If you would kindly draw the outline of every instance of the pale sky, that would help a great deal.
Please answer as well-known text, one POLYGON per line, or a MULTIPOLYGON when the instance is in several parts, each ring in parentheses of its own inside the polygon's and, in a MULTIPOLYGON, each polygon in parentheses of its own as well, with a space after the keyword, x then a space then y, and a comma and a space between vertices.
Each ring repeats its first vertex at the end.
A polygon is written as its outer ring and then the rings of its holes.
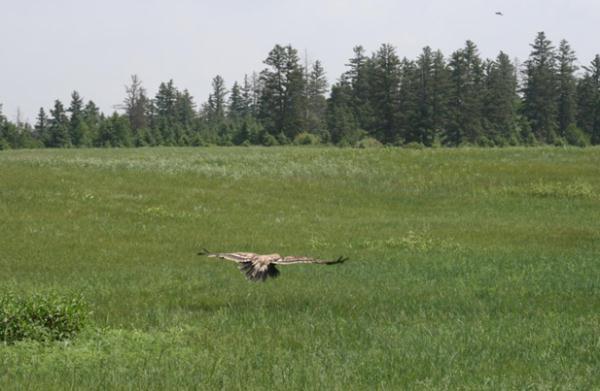
POLYGON ((161 81, 173 79, 178 89, 188 88, 198 103, 205 101, 210 90, 211 78, 220 73, 230 87, 234 80, 242 80, 244 75, 264 68, 263 61, 274 44, 292 44, 303 56, 306 49, 310 60, 321 59, 330 81, 334 82, 343 71, 355 45, 362 44, 370 54, 382 43, 392 43, 401 57, 415 58, 426 44, 448 56, 469 38, 478 45, 482 58, 495 57, 500 50, 523 61, 529 55, 531 43, 538 31, 544 31, 555 45, 564 37, 576 51, 580 64, 587 65, 600 50, 600 0, 456 0, 452 1, 432 0, 411 1, 375 0, 368 1, 348 0, 222 0, 218 1, 166 0, 135 1, 131 0, 0 0, 0 100, 5 115, 14 120, 19 107, 24 118, 33 122, 40 107, 50 108, 57 97, 67 106, 74 88, 87 100, 92 99, 107 113, 123 100, 124 88, 132 74, 138 74, 151 97, 161 81), (496 16, 495 11, 502 11, 505 16, 496 16))

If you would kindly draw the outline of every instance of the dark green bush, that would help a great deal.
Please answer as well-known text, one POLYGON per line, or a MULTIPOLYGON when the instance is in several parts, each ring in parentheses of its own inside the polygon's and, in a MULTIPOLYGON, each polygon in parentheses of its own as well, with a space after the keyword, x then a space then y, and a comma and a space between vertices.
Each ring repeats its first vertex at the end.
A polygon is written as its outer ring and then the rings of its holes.
POLYGON ((9 343, 21 340, 54 341, 72 338, 86 325, 88 312, 82 296, 62 296, 54 293, 48 294, 37 294, 27 297, 21 297, 11 292, 6 293, 0 293, 0 340, 9 343))
POLYGON ((566 142, 570 145, 581 147, 585 147, 585 146, 589 145, 589 141, 587 137, 583 131, 574 124, 570 124, 567 128, 565 132, 565 136, 566 142))
POLYGON ((262 144, 265 146, 274 146, 279 145, 279 143, 277 139, 273 136, 271 134, 265 133, 263 137, 262 144))
POLYGON ((294 139, 294 144, 299 145, 317 145, 321 143, 321 142, 320 138, 316 135, 306 132, 302 132, 297 135, 294 139))

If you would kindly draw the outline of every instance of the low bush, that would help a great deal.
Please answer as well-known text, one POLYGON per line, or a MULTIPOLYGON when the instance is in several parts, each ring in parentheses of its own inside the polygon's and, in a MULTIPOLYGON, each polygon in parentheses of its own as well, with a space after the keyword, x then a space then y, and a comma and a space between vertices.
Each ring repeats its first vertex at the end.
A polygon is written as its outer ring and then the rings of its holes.
POLYGON ((279 143, 277 139, 273 136, 271 134, 265 133, 262 139, 262 144, 265 146, 274 146, 279 145, 279 143))
POLYGON ((574 124, 570 124, 567 128, 565 132, 565 136, 566 142, 570 145, 581 147, 585 147, 585 146, 589 145, 589 141, 587 137, 583 131, 574 124))
POLYGON ((54 293, 48 294, 37 294, 27 297, 18 296, 10 291, 6 293, 0 293, 0 340, 9 343, 21 340, 51 341, 68 339, 72 338, 86 325, 88 312, 82 296, 62 296, 54 293))
POLYGON ((294 139, 294 144, 299 145, 317 145, 321 143, 319 136, 306 132, 302 132, 297 135, 294 139))

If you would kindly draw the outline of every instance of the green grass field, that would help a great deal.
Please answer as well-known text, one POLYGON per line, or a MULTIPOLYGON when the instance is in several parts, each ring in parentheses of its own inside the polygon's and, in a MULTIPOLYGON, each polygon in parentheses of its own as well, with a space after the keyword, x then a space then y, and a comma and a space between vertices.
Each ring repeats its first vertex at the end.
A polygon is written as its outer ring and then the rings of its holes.
POLYGON ((408 389, 600 389, 600 149, 517 148, 495 149, 364 150, 325 148, 210 148, 0 151, 0 289, 26 294, 50 291, 82 293, 93 312, 89 326, 73 341, 52 343, 22 342, 0 346, 0 389, 408 389), (326 257, 349 256, 351 261, 335 266, 305 265, 282 267, 280 278, 261 284, 247 282, 234 264, 196 256, 202 246, 214 251, 240 250, 326 257))

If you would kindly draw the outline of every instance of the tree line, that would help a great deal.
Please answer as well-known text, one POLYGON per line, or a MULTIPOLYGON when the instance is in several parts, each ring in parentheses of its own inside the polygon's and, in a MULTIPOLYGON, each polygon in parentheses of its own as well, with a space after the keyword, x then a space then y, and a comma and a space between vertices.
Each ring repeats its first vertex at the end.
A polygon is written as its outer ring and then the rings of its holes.
POLYGON ((198 107, 188 89, 178 89, 172 80, 161 83, 155 96, 150 97, 139 78, 134 75, 125 89, 125 97, 118 110, 110 115, 103 114, 93 101, 86 101, 75 91, 67 108, 57 99, 50 110, 40 109, 34 125, 19 120, 10 122, 0 111, 0 149, 46 147, 98 147, 236 145, 332 144, 344 146, 370 145, 449 146, 475 145, 481 146, 532 145, 542 144, 583 146, 600 143, 600 54, 588 65, 578 69, 576 54, 565 39, 556 48, 543 32, 539 32, 532 43, 529 58, 520 66, 502 51, 493 59, 482 59, 475 44, 471 40, 448 57, 426 46, 415 60, 400 58, 394 46, 385 43, 369 56, 362 46, 355 47, 345 72, 329 87, 321 61, 302 65, 297 50, 290 46, 275 45, 264 61, 265 69, 248 75, 228 88, 221 75, 214 77, 208 99, 198 107))

